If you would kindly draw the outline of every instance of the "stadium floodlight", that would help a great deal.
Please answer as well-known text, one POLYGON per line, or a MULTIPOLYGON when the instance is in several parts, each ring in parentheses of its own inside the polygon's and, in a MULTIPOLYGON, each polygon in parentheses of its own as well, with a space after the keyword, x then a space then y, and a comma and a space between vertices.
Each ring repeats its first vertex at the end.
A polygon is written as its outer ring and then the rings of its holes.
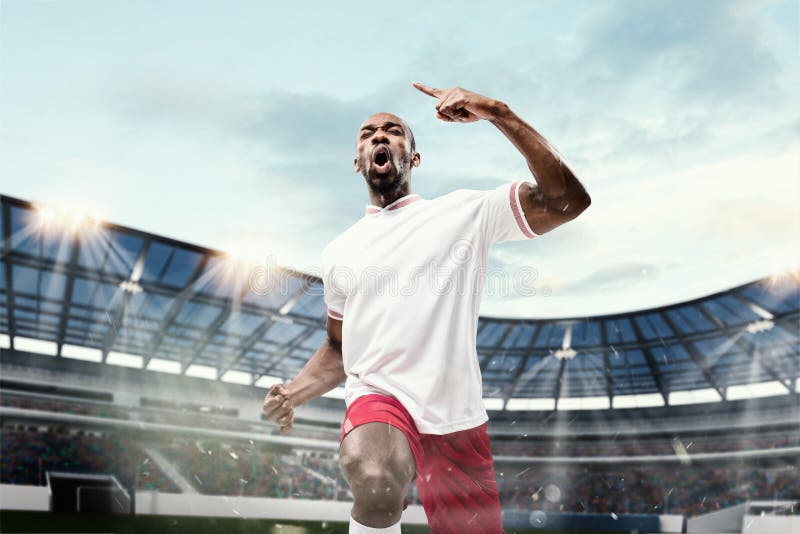
POLYGON ((565 349, 561 349, 557 350, 554 354, 556 358, 569 360, 575 357, 577 353, 574 349, 570 348, 565 349))
POLYGON ((288 314, 300 298, 300 295, 298 294, 289 299, 286 303, 283 304, 279 310, 279 315, 284 316, 288 314))
POLYGON ((53 207, 45 205, 37 205, 35 210, 37 227, 41 229, 45 229, 53 225, 58 218, 58 211, 53 207))
POLYGON ((566 360, 572 359, 576 356, 577 352, 571 348, 572 328, 573 325, 571 324, 567 324, 562 341, 561 349, 555 351, 554 355, 559 359, 566 360))
POLYGON ((774 315, 760 306, 754 303, 749 303, 748 306, 752 311, 758 315, 763 319, 768 320, 772 320, 774 317, 774 315))
POLYGON ((250 257, 237 255, 237 254, 226 253, 221 256, 221 263, 219 264, 223 275, 226 276, 246 275, 252 269, 259 264, 258 260, 250 257))
POLYGON ((573 326, 570 322, 567 326, 565 330, 564 336, 562 340, 562 349, 565 350, 571 348, 572 326, 573 326))
POLYGON ((135 294, 140 293, 143 289, 140 284, 132 280, 127 280, 120 282, 119 287, 124 291, 131 292, 129 293, 135 294))
POLYGON ((774 274, 771 275, 769 279, 770 284, 777 285, 784 281, 784 279, 791 278, 797 279, 800 275, 800 256, 790 257, 783 256, 775 259, 775 265, 772 271, 774 274))
POLYGON ((774 326, 774 322, 770 320, 766 320, 754 321, 747 325, 746 330, 752 334, 756 334, 762 332, 771 330, 774 326))
POLYGON ((229 272, 236 272, 246 274, 250 272, 255 266, 262 266, 266 264, 274 264, 274 259, 266 254, 264 250, 264 244, 259 242, 250 242, 240 239, 227 245, 224 252, 221 257, 225 270, 229 272))
POLYGON ((0 348, 4 348, 6 349, 10 348, 10 337, 6 334, 0 334, 0 348))
POLYGON ((44 232, 63 232, 68 234, 77 233, 90 233, 100 228, 102 224, 100 219, 74 208, 58 207, 46 204, 36 204, 34 207, 35 221, 35 225, 38 230, 44 232))

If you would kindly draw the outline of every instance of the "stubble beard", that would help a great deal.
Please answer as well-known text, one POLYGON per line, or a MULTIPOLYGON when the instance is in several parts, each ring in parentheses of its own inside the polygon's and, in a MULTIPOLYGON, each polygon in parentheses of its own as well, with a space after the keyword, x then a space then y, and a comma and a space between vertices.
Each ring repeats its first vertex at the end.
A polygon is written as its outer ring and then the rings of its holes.
POLYGON ((397 191, 405 184, 406 180, 407 171, 410 159, 405 153, 401 157, 398 165, 394 165, 394 179, 388 182, 382 180, 377 183, 373 182, 372 177, 377 175, 369 172, 366 165, 362 165, 362 173, 369 188, 378 195, 386 195, 397 191))

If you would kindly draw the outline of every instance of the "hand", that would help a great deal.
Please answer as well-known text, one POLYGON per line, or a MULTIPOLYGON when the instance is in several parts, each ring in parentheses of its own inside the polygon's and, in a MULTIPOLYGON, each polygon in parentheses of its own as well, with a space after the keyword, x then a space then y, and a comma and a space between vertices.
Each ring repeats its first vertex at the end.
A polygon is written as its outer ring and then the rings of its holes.
POLYGON ((413 87, 426 94, 438 99, 436 106, 437 113, 436 117, 447 122, 473 122, 483 119, 492 119, 496 117, 503 104, 495 100, 459 87, 448 89, 439 89, 426 86, 417 82, 412 82, 413 87))
POLYGON ((290 431, 293 423, 294 413, 291 401, 288 396, 288 391, 284 384, 274 384, 269 390, 264 400, 262 410, 269 420, 280 425, 280 432, 285 435, 290 431))

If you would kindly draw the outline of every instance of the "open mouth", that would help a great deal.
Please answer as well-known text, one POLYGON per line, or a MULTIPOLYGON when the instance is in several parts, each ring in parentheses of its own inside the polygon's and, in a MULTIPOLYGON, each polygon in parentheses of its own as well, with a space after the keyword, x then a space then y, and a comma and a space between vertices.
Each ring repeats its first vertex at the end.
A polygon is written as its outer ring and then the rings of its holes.
POLYGON ((372 152, 372 161, 374 170, 378 173, 384 174, 390 170, 391 166, 390 154, 388 148, 384 145, 380 145, 372 152))

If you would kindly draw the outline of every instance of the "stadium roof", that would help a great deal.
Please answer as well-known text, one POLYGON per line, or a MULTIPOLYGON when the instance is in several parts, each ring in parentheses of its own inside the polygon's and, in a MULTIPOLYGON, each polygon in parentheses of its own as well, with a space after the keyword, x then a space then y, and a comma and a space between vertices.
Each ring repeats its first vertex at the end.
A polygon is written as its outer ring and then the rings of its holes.
MULTIPOLYGON (((261 377, 293 378, 325 338, 325 309, 320 278, 276 267, 256 269, 216 251, 2 196, 0 287, 0 347, 185 374, 246 384, 259 383, 261 377)), ((788 273, 679 304, 625 314, 552 320, 480 319, 477 342, 487 407, 513 409, 567 409, 652 406, 747 396, 745 384, 762 384, 775 394, 797 391, 800 372, 800 276, 788 273)))

